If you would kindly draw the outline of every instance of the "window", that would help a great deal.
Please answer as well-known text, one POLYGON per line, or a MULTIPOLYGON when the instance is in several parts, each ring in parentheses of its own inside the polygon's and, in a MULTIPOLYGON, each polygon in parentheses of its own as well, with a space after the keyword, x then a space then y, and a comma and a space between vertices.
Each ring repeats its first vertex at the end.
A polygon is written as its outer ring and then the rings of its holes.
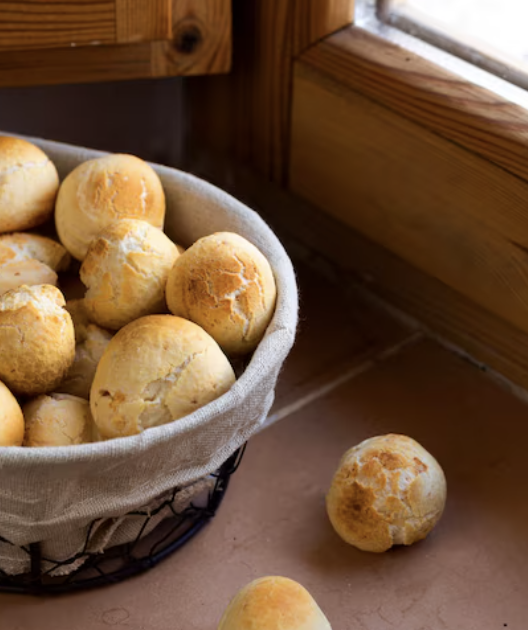
MULTIPOLYGON (((515 5, 519 11, 528 12, 528 0, 526 0, 526 9, 518 3, 525 0, 355 0, 355 26, 411 52, 475 85, 490 91, 506 101, 517 104, 528 111, 528 57, 523 61, 510 54, 506 60, 506 53, 498 51, 496 46, 483 42, 484 37, 478 38, 460 34, 460 21, 456 30, 459 40, 454 39, 455 28, 443 25, 443 32, 438 26, 440 20, 436 20, 435 29, 431 26, 434 20, 430 15, 422 21, 417 20, 418 13, 414 12, 411 20, 410 6, 422 6, 451 5, 459 11, 462 6, 479 4, 479 14, 483 6, 488 5, 496 6, 499 1, 504 5, 515 5), (487 50, 488 55, 479 51, 478 45, 487 50), (494 57, 488 53, 493 49, 494 57)), ((509 40, 507 27, 500 27, 495 35, 505 40, 509 40)), ((494 23, 501 24, 500 20, 511 19, 511 16, 503 16, 494 23)), ((515 27, 521 31, 525 21, 515 27)), ((528 38, 525 38, 526 46, 528 55, 528 38)), ((423 17, 425 10, 419 13, 423 17)))
POLYGON ((528 22, 528 2, 524 0, 378 0, 377 10, 379 18, 383 21, 444 49, 521 87, 528 88, 528 39, 526 35, 526 26, 528 22))
MULTIPOLYGON (((397 12, 392 0, 388 6, 394 17, 375 15, 385 5, 379 0, 276 0, 234 3, 246 13, 236 19, 235 62, 231 76, 209 84, 198 93, 191 109, 209 112, 209 122, 202 116, 195 126, 203 140, 218 152, 222 150, 337 219, 340 223, 324 228, 325 223, 312 221, 308 212, 280 213, 292 234, 309 234, 312 250, 337 260, 386 299, 390 299, 472 354, 524 386, 528 383, 527 343, 528 327, 528 160, 528 91, 458 56, 392 24, 397 12), (362 236, 352 243, 339 240, 342 222, 362 236), (383 257, 373 244, 385 248, 383 257)), ((211 160, 230 187, 236 177, 239 190, 254 192, 245 175, 235 176, 236 168, 220 160, 211 160)), ((435 4, 462 4, 468 0, 435 0, 435 4)), ((501 11, 515 6, 510 0, 500 0, 501 11)), ((492 0, 479 0, 479 11, 492 0)), ((407 29, 418 31, 417 20, 407 29)))

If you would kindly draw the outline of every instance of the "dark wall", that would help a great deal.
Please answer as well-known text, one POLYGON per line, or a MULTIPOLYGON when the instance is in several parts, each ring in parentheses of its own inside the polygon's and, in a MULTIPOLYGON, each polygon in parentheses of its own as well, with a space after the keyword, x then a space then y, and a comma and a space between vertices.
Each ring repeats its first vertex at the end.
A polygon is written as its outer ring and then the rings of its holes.
POLYGON ((176 166, 181 165, 184 129, 183 94, 183 79, 162 79, 92 84, 0 89, 0 130, 43 137, 103 150, 132 153, 148 160, 176 166))

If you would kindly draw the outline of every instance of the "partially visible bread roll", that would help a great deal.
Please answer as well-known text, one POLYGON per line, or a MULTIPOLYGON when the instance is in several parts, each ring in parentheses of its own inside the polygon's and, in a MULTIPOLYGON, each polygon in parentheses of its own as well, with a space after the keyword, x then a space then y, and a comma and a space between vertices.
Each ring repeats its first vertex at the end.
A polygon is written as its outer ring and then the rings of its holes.
POLYGON ((82 299, 67 301, 66 308, 71 315, 75 331, 76 347, 74 361, 66 377, 57 388, 57 391, 66 393, 83 398, 89 399, 90 392, 97 366, 106 348, 112 337, 111 333, 91 322, 82 299))
POLYGON ((23 410, 26 426, 23 446, 30 447, 69 446, 93 442, 93 425, 88 400, 65 394, 54 394, 40 396, 24 405, 23 410))
POLYGON ((22 411, 16 399, 4 383, 0 382, 0 446, 21 446, 24 436, 24 419, 22 411))
POLYGON ((168 315, 153 315, 136 320, 123 328, 113 337, 98 365, 90 396, 92 415, 103 439, 135 435, 148 428, 168 423, 187 415, 224 394, 235 382, 234 372, 226 357, 213 339, 198 326, 184 319, 168 315))
POLYGON ((189 319, 204 328, 217 342, 228 355, 240 355, 253 351, 262 338, 273 315, 276 299, 276 286, 272 270, 266 258, 253 244, 237 234, 223 232, 210 235, 199 240, 178 257, 169 275, 166 291, 167 303, 172 314, 189 319))
POLYGON ((75 341, 73 325, 69 313, 64 309, 65 301, 63 295, 57 288, 47 285, 19 287, 0 296, 0 378, 14 393, 30 396, 51 391, 60 383, 73 363, 75 351, 75 341))
POLYGON ((58 282, 58 277, 55 271, 40 261, 32 259, 0 265, 0 295, 24 285, 31 286, 44 284, 49 285, 56 286, 58 282))
POLYGON ((4 136, 0 136, 0 233, 30 229, 43 223, 51 217, 59 184, 59 180, 56 168, 43 151, 31 143, 19 138, 4 136))
POLYGON ((158 228, 163 228, 165 213, 165 198, 161 183, 156 173, 147 163, 131 155, 116 154, 86 161, 70 172, 61 185, 57 199, 55 215, 56 227, 61 241, 68 251, 78 260, 83 260, 93 239, 108 226, 116 221, 126 217, 144 220, 158 228))
POLYGON ((218 630, 331 630, 330 624, 317 604, 308 591, 298 583, 290 579, 282 577, 265 577, 253 581, 238 592, 227 608, 218 626, 218 630))
POLYGON ((410 545, 426 537, 442 516, 446 499, 446 480, 442 469, 436 460, 419 444, 407 436, 390 434, 366 440, 345 453, 334 477, 327 498, 327 509, 330 520, 337 533, 347 542, 364 551, 383 552, 395 545, 410 545))
POLYGON ((0 235, 0 266, 6 264, 11 264, 20 261, 34 259, 46 265, 56 272, 65 271, 68 267, 70 263, 70 256, 66 250, 61 244, 54 240, 37 234, 19 233, 0 235))
POLYGON ((165 289, 169 272, 179 254, 175 245, 163 232, 144 221, 132 219, 124 219, 106 228, 92 243, 81 267, 80 276, 87 289, 84 301, 87 312, 92 320, 103 327, 116 330, 134 320, 146 315, 166 312, 165 289))

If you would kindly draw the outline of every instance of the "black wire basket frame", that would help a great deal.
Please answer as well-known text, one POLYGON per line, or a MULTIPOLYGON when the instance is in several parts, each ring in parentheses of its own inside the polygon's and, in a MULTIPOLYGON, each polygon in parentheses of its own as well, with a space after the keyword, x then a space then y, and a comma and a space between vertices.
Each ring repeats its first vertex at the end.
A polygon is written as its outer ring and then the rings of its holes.
MULTIPOLYGON (((108 549, 103 553, 95 553, 87 551, 93 527, 97 521, 93 521, 89 528, 83 550, 74 556, 65 560, 57 561, 43 557, 39 542, 19 549, 30 556, 30 572, 17 575, 10 575, 0 569, 0 591, 35 595, 56 594, 97 587, 119 582, 152 568, 184 545, 192 538, 213 518, 223 499, 231 476, 238 468, 245 450, 245 446, 238 450, 211 476, 215 478, 214 487, 209 493, 206 505, 202 508, 191 504, 181 512, 174 511, 173 502, 181 488, 175 487, 166 501, 150 512, 134 511, 127 515, 144 517, 144 521, 134 541, 108 549), (143 537, 150 520, 167 507, 171 514, 154 528, 147 536, 143 537), (57 570, 73 563, 80 563, 80 567, 63 576, 56 576, 57 570)), ((9 541, 0 536, 1 543, 12 545, 9 541)))

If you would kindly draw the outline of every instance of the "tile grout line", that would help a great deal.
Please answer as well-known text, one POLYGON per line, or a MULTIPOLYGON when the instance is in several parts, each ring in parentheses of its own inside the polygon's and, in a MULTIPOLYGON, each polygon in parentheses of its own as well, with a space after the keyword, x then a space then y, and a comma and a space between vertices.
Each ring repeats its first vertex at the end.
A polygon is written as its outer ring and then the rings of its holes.
POLYGON ((426 338, 433 340, 445 349, 464 361, 469 363, 483 374, 489 377, 494 383, 514 396, 526 404, 528 401, 528 390, 521 386, 515 383, 507 377, 490 367, 485 363, 474 358, 471 354, 452 342, 439 335, 430 329, 423 327, 422 329, 426 338))
MULTIPOLYGON (((465 350, 455 343, 449 340, 416 318, 402 311, 396 306, 387 301, 382 297, 374 293, 366 286, 357 282, 352 282, 356 290, 361 293, 362 298, 390 314, 396 320, 421 333, 423 338, 434 341, 443 348, 471 365, 487 376, 499 386, 523 402, 528 404, 528 390, 489 366, 484 362, 477 359, 469 352, 465 350)), ((492 352, 493 348, 487 347, 488 351, 492 352)))
MULTIPOLYGON (((432 340, 448 351, 471 364, 485 374, 499 386, 523 402, 528 404, 528 389, 515 383, 510 379, 480 360, 476 359, 473 355, 431 328, 417 318, 403 311, 397 306, 378 294, 369 287, 370 277, 366 274, 362 275, 363 280, 350 277, 349 272, 345 271, 346 286, 352 286, 362 297, 366 301, 379 308, 410 329, 421 333, 423 338, 432 340)), ((325 257, 322 253, 308 249, 315 257, 329 263, 335 273, 340 274, 344 271, 339 265, 325 257)), ((314 264, 303 256, 304 263, 313 268, 314 264)), ((329 277, 320 267, 316 267, 324 276, 329 277)), ((290 242, 296 242, 292 236, 290 242)), ((494 349, 487 347, 489 352, 494 349)))
POLYGON ((381 351, 372 357, 349 369, 339 376, 327 383, 316 388, 292 403, 287 404, 281 409, 269 416, 263 424, 261 429, 267 428, 276 422, 300 410, 309 404, 324 396, 346 382, 368 371, 391 357, 396 355, 407 347, 414 344, 425 337, 421 331, 415 331, 404 339, 393 345, 381 351))

